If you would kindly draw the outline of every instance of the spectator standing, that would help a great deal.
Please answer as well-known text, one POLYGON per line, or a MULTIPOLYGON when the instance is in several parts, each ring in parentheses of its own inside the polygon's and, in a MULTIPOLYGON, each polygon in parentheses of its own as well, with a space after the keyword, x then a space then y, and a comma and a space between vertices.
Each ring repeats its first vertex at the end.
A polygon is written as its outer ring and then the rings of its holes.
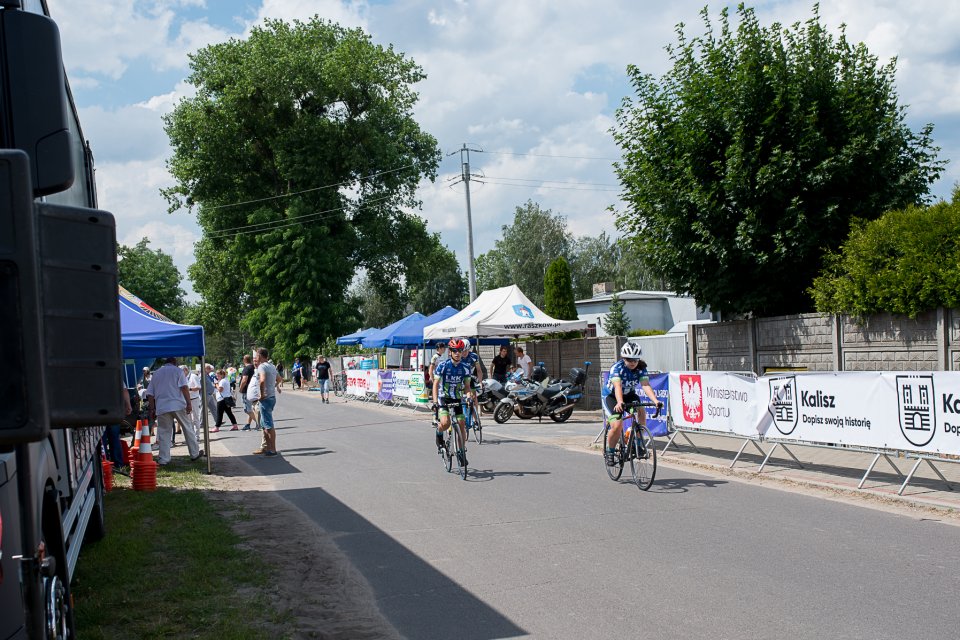
MULTIPOLYGON (((108 460, 112 461, 114 470, 127 466, 123 454, 121 440, 121 426, 118 424, 107 426, 102 439, 103 444, 106 449, 108 456, 108 460)), ((121 376, 120 385, 125 417, 130 415, 133 411, 129 393, 126 387, 126 383, 121 376)))
POLYGON ((294 362, 292 370, 293 380, 293 388, 298 390, 301 388, 302 374, 302 367, 299 356, 297 357, 294 362))
POLYGON ((187 380, 192 409, 190 413, 195 432, 198 438, 202 431, 201 422, 202 415, 201 388, 201 384, 200 377, 197 372, 190 369, 187 365, 182 365, 182 369, 187 380))
POLYGON ((255 418, 255 415, 252 402, 247 395, 248 388, 254 378, 255 367, 252 363, 252 357, 249 355, 244 355, 243 360, 243 365, 240 374, 240 382, 239 389, 243 404, 244 411, 247 415, 247 424, 241 429, 245 431, 250 430, 255 418))
POLYGON ((254 454, 262 454, 268 457, 278 456, 276 445, 276 432, 274 426, 273 413, 276 403, 278 389, 276 367, 269 360, 269 351, 265 348, 259 348, 256 353, 254 359, 257 377, 259 381, 259 404, 264 446, 254 454))
POLYGON ((158 464, 162 466, 169 464, 171 457, 170 450, 174 421, 179 422, 186 441, 191 461, 195 461, 205 453, 199 449, 196 435, 186 414, 192 410, 187 380, 182 371, 176 364, 176 358, 171 357, 166 359, 165 364, 152 375, 147 392, 150 419, 157 421, 157 439, 159 443, 159 455, 158 464))
POLYGON ((493 374, 493 378, 503 385, 506 385, 507 375, 507 370, 511 363, 508 354, 508 347, 504 345, 499 348, 499 354, 492 359, 493 374))
POLYGON ((330 379, 331 365, 322 354, 318 356, 315 368, 317 383, 321 393, 321 399, 323 403, 329 404, 329 387, 330 379))
POLYGON ((210 364, 206 364, 205 369, 205 373, 207 380, 205 381, 206 387, 206 396, 207 408, 214 420, 216 419, 217 412, 216 389, 217 381, 214 367, 210 364))
POLYGON ((311 386, 312 372, 312 360, 308 357, 301 358, 301 374, 304 388, 309 390, 311 386))
POLYGON ((222 369, 217 372, 217 391, 216 395, 217 403, 217 417, 216 424, 212 432, 219 432, 220 426, 222 425, 224 412, 229 417, 232 425, 231 432, 239 429, 238 424, 232 410, 234 402, 229 378, 226 371, 222 369))
POLYGON ((523 347, 517 346, 516 349, 517 365, 522 369, 524 378, 529 378, 532 366, 532 361, 529 356, 525 355, 523 347))
POLYGON ((278 374, 278 385, 282 388, 285 382, 284 370, 284 366, 282 362, 278 362, 276 366, 278 374))

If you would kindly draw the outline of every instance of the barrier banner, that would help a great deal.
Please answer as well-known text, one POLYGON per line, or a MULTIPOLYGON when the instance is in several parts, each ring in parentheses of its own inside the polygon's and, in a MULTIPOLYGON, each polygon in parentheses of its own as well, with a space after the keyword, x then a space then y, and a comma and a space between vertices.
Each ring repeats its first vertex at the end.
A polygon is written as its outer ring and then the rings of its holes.
POLYGON ((730 433, 749 437, 760 436, 760 411, 766 408, 768 398, 766 391, 762 391, 752 374, 743 374, 727 372, 700 371, 696 372, 670 372, 669 377, 669 387, 674 392, 669 394, 670 412, 675 425, 685 428, 730 433))
POLYGON ((379 385, 378 398, 382 401, 389 401, 393 399, 394 385, 394 371, 387 370, 385 371, 379 371, 379 385))
POLYGON ((960 454, 960 374, 953 372, 832 372, 828 373, 802 373, 765 377, 758 381, 767 395, 766 412, 761 418, 761 427, 766 429, 766 437, 783 441, 808 442, 911 451, 935 454, 960 454))
POLYGON ((365 372, 358 370, 348 370, 346 373, 346 393, 350 395, 356 396, 365 395, 367 386, 366 383, 366 377, 365 372))
MULTIPOLYGON (((670 435, 667 424, 667 416, 670 408, 669 399, 669 373, 652 374, 649 379, 651 387, 659 401, 663 402, 664 407, 659 418, 653 419, 657 408, 648 406, 644 407, 647 418, 646 425, 652 436, 657 437, 670 435)), ((609 371, 604 371, 601 375, 601 386, 605 386, 609 377, 609 371)), ((632 417, 628 417, 624 422, 627 428, 632 427, 632 417)), ((642 399, 649 400, 642 391, 637 392, 642 399)))
POLYGON ((410 379, 409 400, 410 404, 424 404, 428 402, 430 398, 426 395, 425 382, 425 378, 422 372, 416 371, 411 373, 410 379))
POLYGON ((412 373, 411 371, 395 371, 393 377, 394 387, 393 391, 394 399, 409 402, 410 388, 410 380, 412 373))
POLYGON ((378 358, 365 358, 359 361, 358 365, 361 370, 373 370, 377 369, 378 365, 378 358))

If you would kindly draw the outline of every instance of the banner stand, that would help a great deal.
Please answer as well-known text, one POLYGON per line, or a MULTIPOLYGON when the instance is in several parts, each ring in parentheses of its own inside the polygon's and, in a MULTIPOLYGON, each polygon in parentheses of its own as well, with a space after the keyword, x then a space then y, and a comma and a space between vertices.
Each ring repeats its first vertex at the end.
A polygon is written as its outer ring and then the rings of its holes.
POLYGON ((764 459, 757 472, 761 472, 774 452, 778 447, 782 447, 796 463, 800 469, 804 469, 804 466, 790 450, 786 445, 780 442, 774 442, 774 445, 764 459))
POLYGON ((866 470, 857 488, 862 489, 868 477, 881 457, 884 458, 899 477, 903 478, 904 474, 896 466, 886 453, 877 452, 875 456, 866 470))
POLYGON ((907 458, 916 456, 917 460, 906 477, 897 494, 901 495, 909 483, 917 469, 923 461, 926 461, 931 468, 944 483, 950 491, 953 491, 953 487, 950 483, 933 463, 933 460, 935 459, 939 462, 952 462, 956 463, 960 461, 940 458, 935 458, 918 454, 907 454, 907 458))

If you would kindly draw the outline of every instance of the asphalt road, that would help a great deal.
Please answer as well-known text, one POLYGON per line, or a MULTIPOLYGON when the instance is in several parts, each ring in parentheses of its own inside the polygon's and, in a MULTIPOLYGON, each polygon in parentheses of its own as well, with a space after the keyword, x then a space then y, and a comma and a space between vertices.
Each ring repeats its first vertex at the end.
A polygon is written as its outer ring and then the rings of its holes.
POLYGON ((249 455, 259 440, 254 433, 220 432, 219 441, 275 483, 280 494, 330 533, 370 584, 382 612, 400 633, 411 639, 574 638, 954 638, 960 634, 960 527, 711 477, 661 465, 654 488, 644 493, 628 482, 611 483, 598 456, 522 440, 523 425, 510 422, 498 438, 491 419, 486 443, 469 447, 470 474, 466 482, 443 470, 426 416, 334 400, 325 406, 312 394, 286 392, 277 405, 279 458, 270 459, 249 455))

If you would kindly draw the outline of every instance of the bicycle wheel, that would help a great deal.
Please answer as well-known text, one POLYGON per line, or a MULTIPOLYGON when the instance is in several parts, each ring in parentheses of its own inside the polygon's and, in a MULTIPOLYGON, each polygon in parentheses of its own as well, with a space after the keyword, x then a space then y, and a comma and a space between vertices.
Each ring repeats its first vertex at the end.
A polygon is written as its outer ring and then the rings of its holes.
MULTIPOLYGON (((615 462, 612 466, 607 464, 605 452, 609 427, 604 430, 603 444, 604 450, 603 462, 608 475, 612 481, 616 481, 620 478, 623 470, 624 462, 620 451, 622 451, 622 447, 618 447, 619 451, 615 455, 615 462)), ((622 434, 621 436, 621 444, 622 442, 622 434)))
POLYGON ((447 472, 451 472, 453 455, 451 452, 451 432, 453 428, 452 426, 443 434, 444 446, 441 453, 444 466, 447 472))
POLYGON ((654 441, 648 429, 644 426, 637 425, 633 430, 629 441, 630 452, 629 456, 633 481, 639 489, 646 491, 653 483, 656 471, 656 451, 654 441))
POLYGON ((479 411, 473 410, 473 432, 474 438, 477 444, 482 444, 483 439, 482 432, 482 424, 480 415, 479 411))
POLYGON ((344 379, 341 375, 337 375, 334 379, 334 395, 337 397, 341 397, 344 395, 345 387, 345 383, 344 379))
POLYGON ((465 452, 465 447, 466 443, 464 439, 460 434, 460 430, 456 424, 455 424, 450 427, 454 432, 454 436, 456 444, 456 451, 464 451, 464 456, 455 456, 457 460, 459 474, 465 481, 467 474, 467 466, 464 462, 465 452))

